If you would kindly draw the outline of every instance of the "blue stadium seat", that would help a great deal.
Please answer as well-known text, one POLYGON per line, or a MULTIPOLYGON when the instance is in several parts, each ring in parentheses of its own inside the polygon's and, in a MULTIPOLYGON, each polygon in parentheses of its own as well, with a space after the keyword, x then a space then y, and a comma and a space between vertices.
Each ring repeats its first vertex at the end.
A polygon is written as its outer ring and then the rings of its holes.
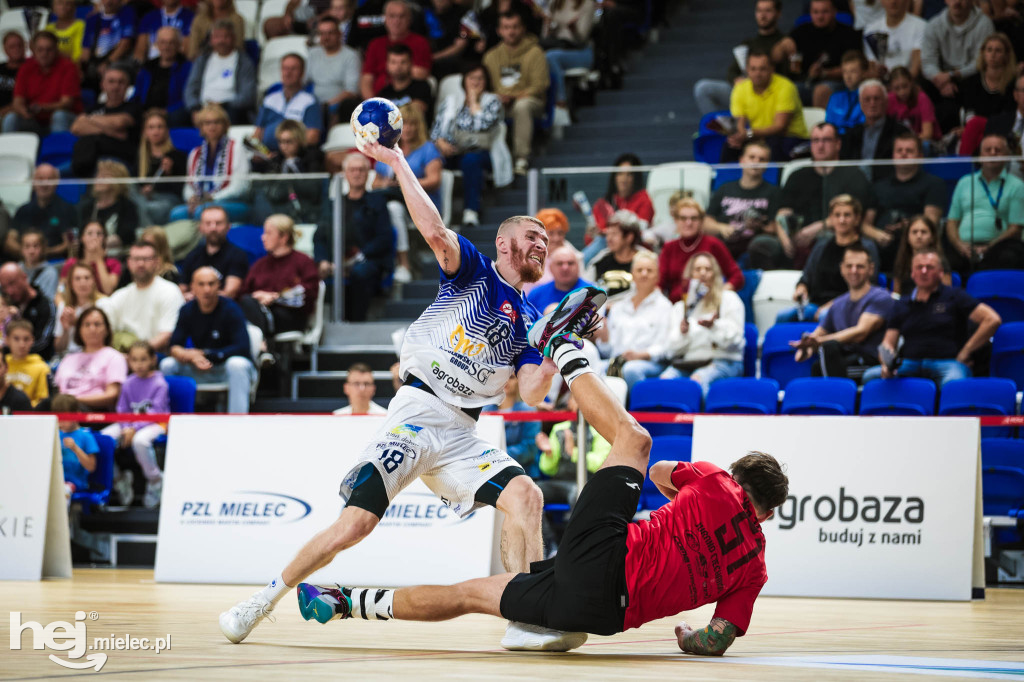
POLYGON ((55 166, 60 172, 62 177, 70 177, 71 158, 74 145, 78 137, 69 132, 55 132, 41 138, 37 158, 37 165, 45 163, 55 166))
POLYGON ((1024 440, 997 438, 983 438, 981 442, 982 452, 982 466, 1004 466, 1024 470, 1024 440))
POLYGON ((248 257, 250 265, 267 253, 262 242, 263 227, 252 225, 235 225, 228 231, 228 240, 245 251, 248 257))
POLYGON ((94 507, 101 508, 106 505, 112 490, 114 471, 114 455, 116 447, 115 439, 101 433, 97 432, 93 434, 99 448, 96 458, 97 464, 96 468, 89 476, 89 490, 72 492, 71 501, 82 503, 82 510, 84 514, 90 514, 94 507))
POLYGON ((946 189, 947 205, 943 207, 943 213, 948 207, 948 203, 951 199, 954 190, 961 177, 973 172, 973 163, 969 160, 958 161, 945 163, 937 162, 925 162, 922 167, 923 170, 942 179, 946 184, 946 189))
MULTIPOLYGON (((1016 411, 1016 385, 1010 379, 990 377, 992 378, 970 378, 948 382, 941 388, 938 415, 1014 415, 1016 411)), ((1013 431, 1012 427, 982 427, 982 436, 997 438, 1011 438, 1013 431)))
POLYGON ((710 385, 704 412, 716 414, 750 414, 773 415, 777 413, 779 383, 772 378, 747 378, 722 378, 710 385))
POLYGON ((1010 439, 987 439, 982 439, 982 466, 983 514, 987 516, 1015 516, 1019 518, 1024 514, 1024 442, 1010 439))
POLYGON ((787 385, 780 412, 787 415, 854 415, 857 393, 857 383, 849 378, 829 377, 827 378, 802 378, 794 379, 787 385))
POLYGON ((1001 317, 1004 323, 1024 321, 1024 271, 1018 270, 990 270, 977 272, 970 277, 967 283, 966 290, 968 294, 992 307, 1001 317))
POLYGON ((687 436, 660 436, 653 437, 648 470, 648 474, 644 481, 640 503, 640 509, 651 510, 657 509, 667 503, 668 499, 659 491, 650 478, 650 467, 660 461, 691 461, 692 439, 687 436))
POLYGON ((860 410, 860 415, 913 416, 927 416, 935 414, 935 400, 937 391, 935 383, 929 379, 910 377, 899 377, 888 379, 878 379, 867 383, 862 390, 860 410))
POLYGON ((191 151, 192 149, 201 145, 203 140, 198 129, 189 127, 183 127, 179 128, 171 128, 169 133, 173 146, 178 149, 187 153, 191 151))
POLYGON ((775 379, 783 390, 792 379, 811 376, 811 362, 796 362, 794 349, 789 346, 789 342, 798 340, 803 332, 811 333, 817 327, 817 323, 811 322, 798 322, 773 325, 766 333, 762 345, 761 364, 761 376, 775 379))
MULTIPOLYGON (((687 378, 675 379, 665 379, 653 378, 637 382, 631 389, 629 405, 632 411, 690 413, 700 413, 702 400, 702 390, 699 384, 687 378)), ((653 437, 671 435, 688 436, 692 434, 692 424, 677 424, 659 423, 644 425, 653 437)))
POLYGON ((195 410, 195 401, 197 389, 196 381, 192 377, 174 376, 165 376, 168 385, 169 401, 171 413, 193 413, 195 410))
POLYGON ((755 324, 748 322, 745 325, 744 371, 744 377, 756 377, 757 361, 758 349, 757 345, 758 337, 758 330, 755 324))
POLYGON ((990 376, 1009 378, 1015 382, 1018 391, 1024 390, 1024 322, 1002 324, 994 336, 990 364, 990 376))

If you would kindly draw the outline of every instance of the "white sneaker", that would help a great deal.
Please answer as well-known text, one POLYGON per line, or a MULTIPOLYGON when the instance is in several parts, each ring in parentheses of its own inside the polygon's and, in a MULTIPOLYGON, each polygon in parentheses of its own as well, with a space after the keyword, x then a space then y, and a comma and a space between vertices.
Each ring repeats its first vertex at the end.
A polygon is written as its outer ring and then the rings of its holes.
POLYGON ((588 639, 587 633, 577 632, 565 632, 520 622, 510 621, 507 626, 505 635, 501 641, 501 646, 507 650, 520 651, 557 651, 562 652, 577 648, 583 645, 588 639))
POLYGON ((152 509, 156 507, 160 504, 162 489, 162 478, 154 481, 148 481, 143 499, 143 506, 148 509, 152 509))
POLYGON ((525 158, 520 158, 515 161, 514 170, 515 174, 520 175, 526 175, 529 168, 529 161, 525 158))
POLYGON ((228 640, 234 643, 239 643, 247 637, 251 632, 264 618, 268 618, 274 623, 274 618, 270 615, 274 607, 260 592, 256 592, 248 599, 239 603, 227 611, 220 614, 219 621, 221 631, 228 640))
POLYGON ((464 209, 462 217, 462 226, 479 226, 480 222, 478 212, 471 209, 464 209))
POLYGON ((134 472, 128 469, 125 469, 114 479, 112 487, 119 497, 122 506, 130 506, 134 499, 134 472))
POLYGON ((394 270, 393 281, 400 283, 410 283, 412 280, 412 275, 409 269, 403 265, 397 265, 394 270))

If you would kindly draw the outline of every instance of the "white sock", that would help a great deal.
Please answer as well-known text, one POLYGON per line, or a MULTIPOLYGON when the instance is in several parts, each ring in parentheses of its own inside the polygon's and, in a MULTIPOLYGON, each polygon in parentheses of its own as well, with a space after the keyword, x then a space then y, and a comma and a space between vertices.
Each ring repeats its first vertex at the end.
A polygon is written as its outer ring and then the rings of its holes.
POLYGON ((579 341, 579 337, 571 336, 558 343, 551 352, 550 356, 557 366, 567 385, 571 388, 572 382, 578 377, 584 374, 593 372, 589 362, 582 350, 582 341, 578 347, 575 342, 579 341))
POLYGON ((265 586, 260 592, 272 605, 276 605, 294 586, 287 586, 281 574, 265 586))
POLYGON ((394 595, 394 590, 374 588, 352 588, 350 596, 352 603, 352 617, 360 617, 366 620, 389 620, 393 618, 392 608, 394 595))

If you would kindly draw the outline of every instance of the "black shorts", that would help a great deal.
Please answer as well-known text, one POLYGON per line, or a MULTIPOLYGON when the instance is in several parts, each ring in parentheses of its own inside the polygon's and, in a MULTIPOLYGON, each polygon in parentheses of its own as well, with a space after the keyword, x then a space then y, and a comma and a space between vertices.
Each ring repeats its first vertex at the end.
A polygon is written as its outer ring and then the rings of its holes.
POLYGON ((599 470, 584 487, 574 508, 557 555, 551 560, 532 564, 530 573, 518 574, 508 585, 501 596, 500 609, 502 616, 508 619, 568 631, 610 635, 622 631, 628 600, 625 576, 626 545, 628 526, 636 512, 644 477, 633 467, 617 466, 599 470))

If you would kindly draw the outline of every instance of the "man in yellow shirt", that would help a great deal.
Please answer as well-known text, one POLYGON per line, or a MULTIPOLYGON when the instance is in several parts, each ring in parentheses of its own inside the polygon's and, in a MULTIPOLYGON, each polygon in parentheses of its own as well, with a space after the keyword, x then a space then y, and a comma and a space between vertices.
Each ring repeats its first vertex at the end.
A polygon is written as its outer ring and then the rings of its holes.
POLYGON ((45 28, 57 37, 59 52, 77 64, 81 59, 82 46, 85 30, 85 21, 76 17, 76 6, 74 0, 53 0, 53 12, 57 20, 49 23, 45 28))
POLYGON ((7 344, 11 352, 6 355, 6 361, 8 368, 7 383, 17 388, 26 394, 34 407, 42 400, 49 397, 48 379, 49 375, 49 367, 39 354, 30 353, 34 340, 34 331, 31 322, 24 320, 16 320, 9 323, 6 330, 7 344))
POLYGON ((744 141, 755 138, 764 138, 771 148, 773 161, 788 161, 793 148, 808 138, 801 101, 796 86, 789 80, 775 73, 770 55, 760 50, 751 50, 747 58, 747 69, 748 79, 740 82, 732 89, 730 110, 737 123, 737 131, 729 136, 722 152, 722 162, 737 162, 744 141))

